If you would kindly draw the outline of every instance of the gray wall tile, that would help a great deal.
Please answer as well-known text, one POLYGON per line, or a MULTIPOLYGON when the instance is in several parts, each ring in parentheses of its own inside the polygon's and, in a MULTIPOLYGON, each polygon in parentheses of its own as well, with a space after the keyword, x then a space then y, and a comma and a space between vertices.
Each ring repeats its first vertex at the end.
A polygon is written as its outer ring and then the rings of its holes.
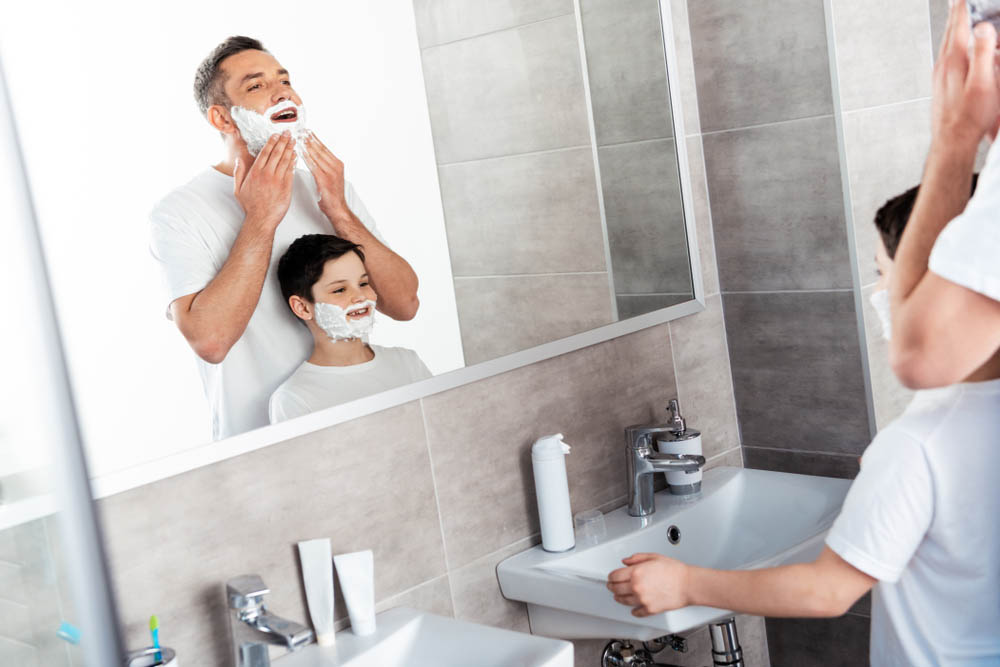
POLYGON ((555 273, 554 272, 606 271, 604 234, 601 222, 592 149, 588 147, 447 165, 438 168, 453 274, 458 276, 555 273))
POLYGON ((858 455, 817 453, 779 449, 752 447, 743 447, 745 467, 755 469, 849 479, 853 479, 859 471, 858 455))
POLYGON ((423 69, 436 155, 438 164, 589 144, 590 137, 583 85, 575 17, 570 15, 423 50, 423 69))
POLYGON ((624 495, 624 461, 620 454, 622 430, 626 425, 657 419, 675 391, 668 330, 662 325, 423 399, 449 564, 453 570, 539 531, 530 458, 530 445, 541 435, 562 432, 573 449, 566 462, 574 511, 591 508, 624 495))
POLYGON ((911 102, 844 114, 844 138, 851 195, 856 247, 862 285, 867 285, 877 280, 874 258, 876 247, 877 232, 873 221, 876 212, 888 199, 901 193, 920 182, 930 143, 930 100, 919 100, 911 102))
POLYGON ((618 319, 621 320, 640 315, 692 300, 694 296, 693 291, 682 294, 670 294, 616 295, 616 300, 618 311, 618 319))
POLYGON ((949 0, 929 0, 929 5, 932 57, 936 60, 947 23, 949 8, 949 0))
POLYGON ((673 131, 667 88, 667 78, 658 0, 633 0, 624 3, 619 0, 581 0, 582 21, 597 145, 603 145, 673 136, 673 131))
POLYGON ((838 453, 859 454, 869 442, 868 420, 855 315, 853 294, 849 291, 757 294, 724 294, 726 321, 737 407, 744 446, 758 446, 838 453))
POLYGON ((841 101, 845 111, 905 101, 930 96, 931 80, 931 40, 928 16, 928 0, 882 0, 878 2, 858 2, 854 0, 832 0, 832 5, 841 101))
POLYGON ((720 281, 723 291, 743 291, 847 288, 852 286, 834 118, 825 117, 703 136, 720 281))
POLYGON ((599 148, 599 157, 609 243, 616 292, 626 294, 687 292, 692 289, 674 140, 662 139, 599 148))
MULTIPOLYGON (((376 605, 377 612, 397 607, 408 607, 447 617, 455 617, 455 612, 452 600, 451 589, 448 576, 444 575, 404 592, 383 600, 376 605)), ((398 562, 393 565, 398 566, 398 562)))
POLYGON ((738 447, 717 455, 706 461, 705 470, 709 470, 718 467, 744 467, 743 462, 743 451, 741 447, 738 447))
POLYGON ((419 42, 422 48, 546 19, 574 12, 573 0, 478 0, 473 7, 467 0, 413 0, 419 42))
POLYGON ((766 619, 767 639, 772 664, 780 666, 809 667, 856 667, 869 664, 869 632, 870 620, 866 617, 849 614, 835 619, 766 619))
POLYGON ((717 294, 720 290, 711 209, 708 190, 702 142, 702 136, 687 137, 687 152, 692 191, 693 207, 695 218, 697 244, 702 274, 703 288, 706 295, 717 294))
POLYGON ((705 456, 710 457, 740 445, 740 437, 735 405, 729 355, 726 339, 721 296, 717 295, 706 299, 706 310, 698 314, 673 321, 669 324, 675 363, 675 373, 679 400, 688 425, 701 431, 705 456))
MULTIPOLYGON (((446 572, 428 453, 418 404, 413 403, 320 431, 99 501, 126 639, 132 645, 142 645, 148 638, 148 617, 155 612, 187 665, 207 666, 226 663, 229 651, 223 586, 228 578, 248 572, 259 573, 272 590, 270 607, 277 613, 305 622, 308 618, 297 564, 297 541, 324 536, 332 538, 334 554, 372 547, 375 553, 376 600, 397 594, 446 572), (371 456, 374 443, 391 443, 392 456, 371 456), (157 513, 153 536, 149 509, 163 506, 168 498, 170 511, 157 513)), ((338 595, 337 617, 345 613, 338 595)))
POLYGON ((583 274, 466 278, 456 277, 454 281, 458 313, 466 364, 470 365, 601 326, 612 321, 610 290, 606 273, 583 274))
POLYGON ((687 0, 671 0, 670 4, 678 69, 678 81, 673 83, 672 94, 680 93, 683 111, 684 131, 687 136, 700 134, 701 130, 698 103, 696 82, 687 5, 687 0))
POLYGON ((688 3, 702 131, 706 132, 833 113, 823 1, 819 0, 754 0, 739 2, 728 0, 699 0, 688 3))
POLYGON ((530 632, 526 604, 505 599, 500 591, 496 570, 500 562, 540 543, 540 538, 534 536, 515 543, 499 551, 478 559, 469 564, 451 571, 449 575, 452 586, 457 618, 468 621, 523 632, 530 632))

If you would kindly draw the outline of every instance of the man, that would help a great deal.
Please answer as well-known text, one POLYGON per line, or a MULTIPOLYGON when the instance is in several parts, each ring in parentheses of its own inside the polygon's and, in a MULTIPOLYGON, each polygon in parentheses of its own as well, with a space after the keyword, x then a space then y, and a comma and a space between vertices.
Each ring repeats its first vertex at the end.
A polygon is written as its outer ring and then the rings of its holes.
MULTIPOLYGON (((610 572, 608 586, 618 602, 634 607, 633 614, 641 617, 689 605, 704 605, 764 616, 830 617, 842 615, 873 585, 870 663, 875 667, 1000 664, 1000 533, 992 529, 1000 509, 1000 489, 994 480, 1000 457, 996 442, 1000 427, 1000 352, 995 351, 989 360, 954 386, 918 392, 904 414, 883 429, 864 453, 861 468, 827 537, 825 548, 815 562, 744 571, 726 571, 690 566, 658 554, 637 554, 623 560, 626 567, 610 572)), ((914 201, 915 188, 889 201, 875 216, 880 238, 877 260, 882 277, 877 288, 881 291, 894 272, 892 259, 914 201)), ((891 319, 876 291, 872 296, 886 338, 894 339, 885 325, 891 319)))
POLYGON ((952 3, 948 24, 934 72, 931 146, 920 191, 896 258, 890 290, 894 334, 890 345, 892 366, 903 384, 915 389, 949 385, 968 375, 1000 348, 1000 142, 994 142, 981 175, 976 195, 969 200, 970 183, 978 146, 984 137, 995 138, 1000 120, 1000 92, 995 68, 996 30, 987 22, 975 27, 974 51, 971 60, 967 49, 971 38, 968 11, 964 0, 952 3))
POLYGON ((418 308, 416 276, 408 263, 384 245, 365 206, 344 177, 344 166, 313 134, 301 132, 302 101, 292 87, 288 72, 256 39, 233 36, 218 45, 199 67, 195 81, 195 96, 201 112, 223 138, 225 158, 158 202, 151 215, 151 251, 164 269, 170 298, 168 313, 195 352, 213 416, 213 439, 226 437, 268 424, 267 403, 271 394, 312 351, 312 339, 283 302, 275 274, 278 260, 293 240, 307 233, 333 234, 364 247, 372 286, 378 292, 379 311, 397 320, 411 320, 418 308), (265 143, 258 134, 261 124, 274 127, 265 143), (310 171, 295 170, 296 155, 301 156, 310 171), (281 127, 295 128, 299 141, 281 127), (282 110, 266 117, 260 115, 277 107, 282 110))

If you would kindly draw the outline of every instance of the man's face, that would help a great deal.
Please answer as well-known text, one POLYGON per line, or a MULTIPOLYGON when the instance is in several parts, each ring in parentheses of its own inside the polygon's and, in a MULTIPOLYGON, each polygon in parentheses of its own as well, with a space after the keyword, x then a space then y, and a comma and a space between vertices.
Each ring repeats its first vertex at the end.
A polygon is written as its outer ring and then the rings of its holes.
POLYGON ((880 236, 877 239, 877 245, 875 259, 879 275, 879 279, 874 287, 875 292, 888 288, 893 264, 893 260, 889 257, 884 244, 880 236))
MULTIPOLYGON (((292 87, 288 72, 281 65, 270 53, 254 50, 246 50, 228 57, 220 64, 227 77, 223 88, 233 106, 239 106, 261 113, 280 102, 289 100, 298 105, 302 105, 302 101, 292 87)), ((273 118, 274 122, 294 122, 295 119, 283 119, 273 118)), ((225 114, 229 115, 229 109, 225 109, 225 114)))
POLYGON ((347 320, 357 320, 371 316, 370 307, 358 308, 367 301, 375 301, 378 297, 370 284, 365 266, 358 256, 353 252, 349 252, 344 255, 326 262, 322 276, 312 288, 314 302, 335 305, 347 311, 347 320))

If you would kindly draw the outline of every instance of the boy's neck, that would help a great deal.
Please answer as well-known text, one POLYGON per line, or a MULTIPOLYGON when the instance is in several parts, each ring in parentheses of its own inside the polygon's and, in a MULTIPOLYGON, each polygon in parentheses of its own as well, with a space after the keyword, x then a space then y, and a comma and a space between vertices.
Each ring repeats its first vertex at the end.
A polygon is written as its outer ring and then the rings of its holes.
POLYGON ((362 339, 332 340, 323 333, 314 336, 314 350, 308 361, 313 364, 321 366, 351 366, 371 361, 375 355, 373 350, 362 339))
POLYGON ((988 360, 971 374, 962 381, 964 382, 982 382, 991 380, 1000 379, 1000 352, 996 353, 988 360))

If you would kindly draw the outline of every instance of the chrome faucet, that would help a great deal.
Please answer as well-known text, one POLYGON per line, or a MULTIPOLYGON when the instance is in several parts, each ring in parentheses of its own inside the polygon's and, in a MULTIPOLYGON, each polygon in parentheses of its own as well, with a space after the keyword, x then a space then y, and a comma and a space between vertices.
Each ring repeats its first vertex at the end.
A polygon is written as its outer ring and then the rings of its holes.
MULTIPOLYGON (((646 516, 655 512, 653 473, 660 472, 696 472, 705 465, 705 458, 701 455, 660 453, 655 450, 653 437, 661 435, 670 435, 673 440, 690 433, 697 436, 697 432, 686 428, 684 421, 680 415, 676 399, 670 401, 671 419, 667 424, 630 426, 625 429, 626 468, 628 484, 628 511, 630 516, 646 516)), ((693 485, 688 493, 696 491, 697 487, 693 485)))
POLYGON ((228 615, 235 667, 270 667, 268 646, 272 644, 283 645, 290 653, 311 642, 313 638, 313 632, 304 625, 276 616, 267 611, 262 597, 270 592, 259 575, 242 575, 227 581, 226 588, 229 611, 228 615))

